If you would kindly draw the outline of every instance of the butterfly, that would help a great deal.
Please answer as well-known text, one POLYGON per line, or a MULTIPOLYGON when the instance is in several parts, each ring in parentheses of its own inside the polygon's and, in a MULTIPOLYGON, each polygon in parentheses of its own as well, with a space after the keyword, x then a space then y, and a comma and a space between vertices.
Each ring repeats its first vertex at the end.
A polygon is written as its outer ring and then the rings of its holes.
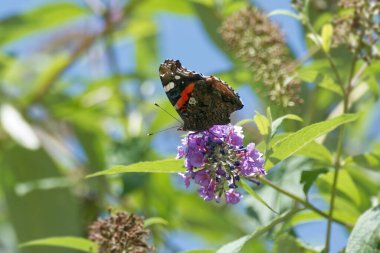
POLYGON ((160 78, 165 92, 169 100, 176 110, 183 121, 183 126, 178 130, 189 131, 203 131, 208 129, 214 125, 224 125, 230 123, 230 114, 243 108, 243 104, 238 94, 225 82, 214 76, 204 76, 201 74, 187 69, 182 66, 179 60, 165 60, 159 67, 160 78))

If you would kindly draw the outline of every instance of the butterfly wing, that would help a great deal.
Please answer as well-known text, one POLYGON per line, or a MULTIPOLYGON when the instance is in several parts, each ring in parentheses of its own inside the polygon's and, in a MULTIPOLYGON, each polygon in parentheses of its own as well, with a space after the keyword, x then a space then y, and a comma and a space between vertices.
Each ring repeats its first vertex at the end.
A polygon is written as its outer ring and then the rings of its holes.
POLYGON ((205 130, 214 125, 221 125, 230 123, 229 117, 231 113, 242 108, 243 105, 239 97, 232 88, 218 78, 212 76, 208 77, 195 72, 190 71, 183 67, 179 61, 171 60, 166 60, 160 67, 160 76, 163 87, 170 101, 184 122, 182 130, 199 131, 205 130))
POLYGON ((230 117, 231 113, 242 108, 243 105, 238 95, 224 82, 212 76, 210 77, 206 77, 202 80, 196 82, 188 102, 186 110, 188 112, 184 120, 184 125, 183 130, 201 131, 209 128, 215 125, 224 125, 230 123, 230 117))

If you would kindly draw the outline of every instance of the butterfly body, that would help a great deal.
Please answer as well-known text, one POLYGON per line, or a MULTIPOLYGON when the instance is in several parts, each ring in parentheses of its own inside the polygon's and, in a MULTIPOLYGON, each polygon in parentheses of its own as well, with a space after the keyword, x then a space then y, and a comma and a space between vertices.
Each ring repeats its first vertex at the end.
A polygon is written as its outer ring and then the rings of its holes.
POLYGON ((183 126, 180 130, 189 131, 203 131, 215 125, 224 125, 230 123, 230 116, 232 112, 244 108, 240 98, 228 84, 216 77, 212 76, 207 76, 185 69, 178 60, 166 60, 159 66, 160 78, 164 89, 170 101, 184 122, 183 126))

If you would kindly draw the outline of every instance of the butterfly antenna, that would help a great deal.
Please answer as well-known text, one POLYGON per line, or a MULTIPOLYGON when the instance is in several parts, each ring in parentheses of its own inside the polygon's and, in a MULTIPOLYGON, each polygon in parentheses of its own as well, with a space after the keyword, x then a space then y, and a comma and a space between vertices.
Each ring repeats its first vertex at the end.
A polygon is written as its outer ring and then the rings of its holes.
POLYGON ((152 133, 148 133, 147 136, 151 136, 161 132, 163 132, 174 128, 178 128, 180 126, 175 126, 168 128, 158 131, 152 133))
POLYGON ((155 107, 156 106, 165 112, 174 119, 182 125, 183 125, 183 122, 182 122, 177 118, 170 113, 165 109, 158 104, 159 103, 154 103, 155 107))

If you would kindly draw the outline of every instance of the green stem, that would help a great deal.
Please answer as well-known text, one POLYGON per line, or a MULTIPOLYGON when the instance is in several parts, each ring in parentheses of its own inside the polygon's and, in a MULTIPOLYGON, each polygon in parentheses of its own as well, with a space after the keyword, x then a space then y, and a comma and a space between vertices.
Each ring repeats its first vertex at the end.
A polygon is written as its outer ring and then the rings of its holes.
MULTIPOLYGON (((338 139, 337 146, 337 153, 335 158, 334 167, 334 173, 332 189, 330 201, 330 205, 325 243, 325 252, 329 253, 332 222, 334 207, 337 189, 338 178, 341 165, 340 161, 343 151, 343 142, 345 127, 343 124, 339 129, 338 139)), ((356 65, 358 60, 357 54, 359 49, 361 45, 359 45, 358 48, 354 54, 348 79, 346 88, 344 89, 343 104, 343 113, 347 113, 349 104, 349 97, 352 90, 353 84, 353 80, 355 72, 356 65)))
MULTIPOLYGON (((263 177, 260 177, 259 180, 260 181, 271 187, 277 191, 287 196, 301 204, 305 206, 306 208, 311 210, 323 217, 328 218, 328 214, 317 208, 313 205, 307 201, 282 188, 269 180, 263 177)), ((353 225, 340 220, 336 219, 333 218, 334 221, 343 225, 349 228, 353 228, 353 225)))

